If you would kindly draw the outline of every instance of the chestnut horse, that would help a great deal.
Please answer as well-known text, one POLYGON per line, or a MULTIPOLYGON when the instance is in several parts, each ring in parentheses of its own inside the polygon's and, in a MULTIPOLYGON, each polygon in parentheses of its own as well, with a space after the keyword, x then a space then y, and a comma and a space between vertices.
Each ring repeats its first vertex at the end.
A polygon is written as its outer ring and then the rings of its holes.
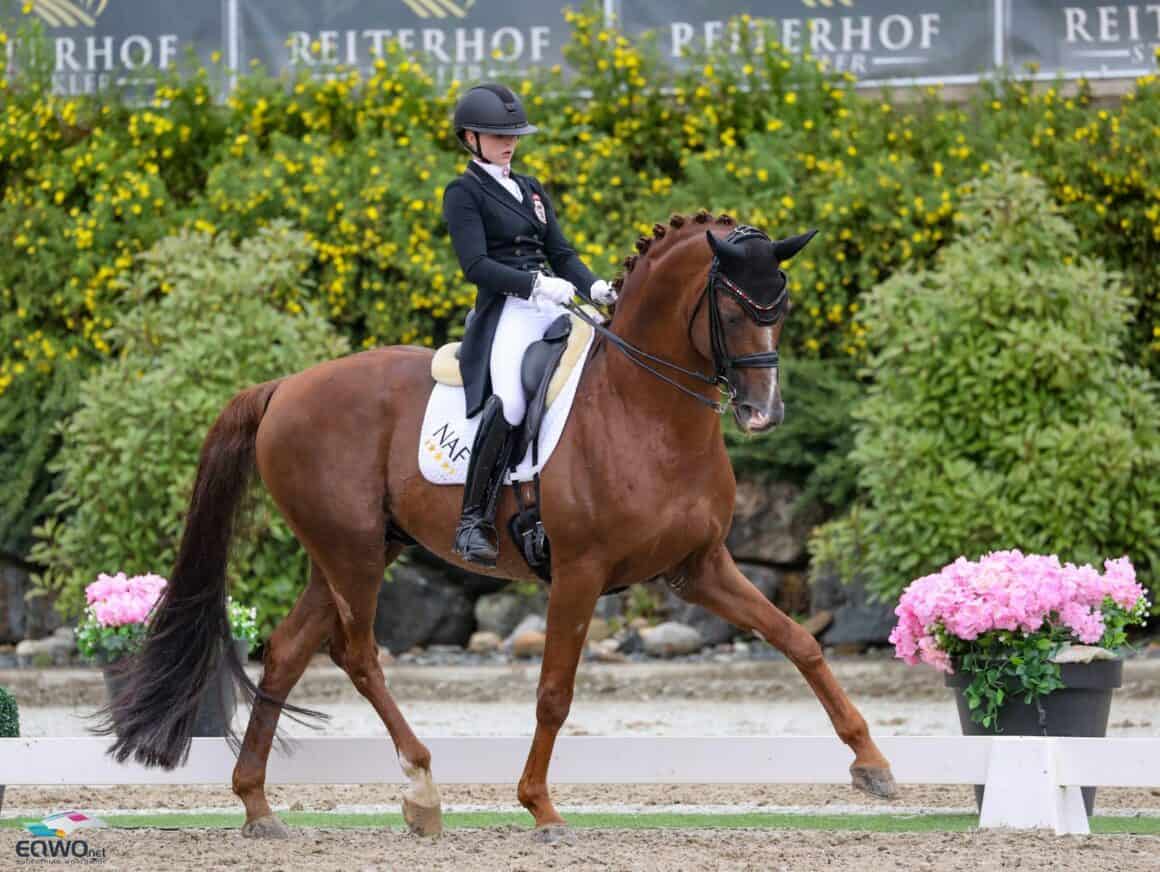
MULTIPOLYGON (((420 426, 432 387, 429 349, 388 347, 352 355, 241 392, 228 404, 206 437, 175 570, 125 690, 110 705, 105 729, 117 735, 111 754, 171 769, 188 755, 194 708, 209 675, 223 655, 255 701, 233 775, 233 789, 246 807, 245 835, 285 836, 265 797, 265 771, 277 721, 290 692, 314 653, 329 639, 329 654, 380 714, 411 784, 403 792, 404 817, 416 833, 441 830, 440 796, 431 776, 431 755, 406 721, 386 685, 372 630, 384 571, 404 547, 388 534, 399 529, 448 561, 462 496, 461 488, 428 484, 417 469, 420 426), (253 466, 311 559, 310 582, 269 640, 260 684, 255 688, 232 653, 224 604, 227 552, 239 505, 253 466)), ((799 668, 852 753, 852 785, 880 797, 894 795, 894 779, 863 718, 832 675, 814 638, 768 601, 738 570, 724 544, 734 508, 735 483, 718 413, 730 405, 742 430, 765 431, 783 419, 775 353, 789 301, 785 274, 779 269, 813 234, 777 241, 704 212, 687 219, 677 215, 636 244, 641 255, 628 258, 613 321, 592 346, 562 438, 542 474, 542 518, 552 544, 546 644, 538 689, 535 732, 517 794, 539 827, 563 823, 549 796, 547 773, 555 739, 569 711, 577 667, 598 596, 611 589, 660 578, 683 598, 767 639, 799 668)), ((536 578, 508 540, 491 575, 514 579, 536 578)), ((498 507, 501 520, 516 512, 514 496, 507 488, 498 507)))

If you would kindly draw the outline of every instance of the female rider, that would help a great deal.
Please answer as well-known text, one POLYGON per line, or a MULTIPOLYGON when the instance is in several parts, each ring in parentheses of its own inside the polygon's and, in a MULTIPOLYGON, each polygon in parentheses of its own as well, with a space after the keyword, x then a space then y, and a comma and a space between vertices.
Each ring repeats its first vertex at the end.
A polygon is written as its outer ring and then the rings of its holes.
POLYGON ((524 352, 565 309, 561 306, 578 292, 585 299, 605 306, 615 300, 615 293, 606 281, 596 279, 564 237, 545 189, 535 177, 512 174, 510 166, 521 136, 535 132, 517 95, 502 85, 486 83, 471 88, 457 103, 453 121, 458 141, 474 156, 464 173, 447 185, 442 206, 455 251, 466 278, 477 286, 474 316, 469 318, 459 354, 468 417, 482 415, 470 456, 461 518, 456 531, 453 551, 468 561, 494 567, 498 556, 498 539, 494 525, 497 498, 514 445, 514 431, 524 417, 526 403, 519 373, 524 352))

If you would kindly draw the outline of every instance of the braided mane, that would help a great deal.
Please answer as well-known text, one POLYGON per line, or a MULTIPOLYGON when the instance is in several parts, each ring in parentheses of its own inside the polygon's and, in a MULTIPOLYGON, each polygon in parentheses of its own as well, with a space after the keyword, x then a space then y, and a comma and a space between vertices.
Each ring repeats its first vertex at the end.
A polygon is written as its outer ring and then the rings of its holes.
POLYGON ((705 225, 726 226, 733 227, 736 223, 733 218, 725 213, 714 218, 710 212, 702 210, 688 217, 676 213, 670 217, 668 226, 658 223, 654 225, 652 236, 640 236, 635 245, 637 253, 624 258, 623 265, 624 271, 611 283, 619 295, 624 285, 641 259, 651 261, 665 252, 677 242, 686 238, 694 231, 699 232, 705 225))

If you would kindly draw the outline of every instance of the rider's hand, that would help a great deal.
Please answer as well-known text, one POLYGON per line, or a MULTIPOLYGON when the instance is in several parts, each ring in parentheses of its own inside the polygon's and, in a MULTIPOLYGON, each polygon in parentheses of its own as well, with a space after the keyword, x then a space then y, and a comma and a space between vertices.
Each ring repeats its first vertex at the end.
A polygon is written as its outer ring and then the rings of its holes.
POLYGON ((607 281, 598 278, 591 286, 589 293, 590 298, 599 305, 604 306, 608 306, 614 304, 617 300, 617 293, 607 281))
POLYGON ((575 286, 570 282, 564 279, 539 273, 532 291, 532 300, 543 299, 559 305, 570 301, 576 292, 575 286))

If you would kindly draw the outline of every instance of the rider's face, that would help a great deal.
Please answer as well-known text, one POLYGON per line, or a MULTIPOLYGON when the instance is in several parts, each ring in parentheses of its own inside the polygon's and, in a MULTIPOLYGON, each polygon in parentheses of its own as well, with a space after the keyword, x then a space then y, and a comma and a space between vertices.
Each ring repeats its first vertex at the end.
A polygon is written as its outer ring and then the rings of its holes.
POLYGON ((482 133, 475 135, 478 139, 480 149, 485 159, 490 162, 502 166, 510 163, 518 146, 519 137, 514 135, 499 135, 482 133))

